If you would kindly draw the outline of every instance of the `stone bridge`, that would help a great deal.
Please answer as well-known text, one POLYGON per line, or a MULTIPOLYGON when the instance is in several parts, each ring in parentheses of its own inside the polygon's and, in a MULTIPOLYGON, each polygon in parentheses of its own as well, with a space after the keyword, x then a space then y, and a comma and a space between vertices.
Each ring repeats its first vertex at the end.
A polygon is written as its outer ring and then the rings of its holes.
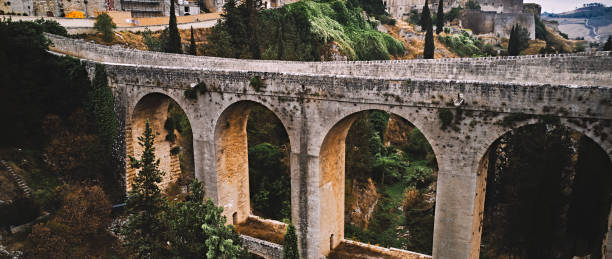
MULTIPOLYGON (((612 158, 612 53, 606 52, 494 58, 348 62, 294 62, 228 59, 157 53, 114 47, 108 47, 47 34, 53 42, 52 51, 81 58, 91 72, 95 63, 105 64, 110 85, 116 97, 117 114, 125 127, 126 153, 134 154, 135 133, 142 130, 142 117, 150 118, 153 124, 164 124, 155 116, 167 108, 168 99, 174 100, 186 112, 192 127, 196 177, 204 182, 206 194, 224 209, 224 215, 234 224, 246 221, 250 215, 246 123, 251 107, 261 105, 272 111, 284 125, 290 141, 290 154, 292 220, 298 229, 300 251, 303 258, 322 258, 344 241, 345 138, 349 128, 359 113, 375 109, 398 115, 415 125, 427 138, 436 156, 439 169, 437 185, 433 249, 433 258, 478 258, 479 253, 488 161, 487 152, 494 141, 510 130, 536 122, 543 118, 558 118, 562 124, 591 138, 612 158), (207 85, 192 99, 185 97, 184 91, 201 82, 207 85), (440 119, 439 113, 453 113, 455 120, 444 122, 440 119), (261 79, 261 84, 249 83, 255 78, 261 79), (450 123, 446 130, 442 130, 443 123, 450 123)), ((275 257, 272 253, 260 252, 280 248, 269 244, 250 244, 249 248, 264 246, 259 253, 268 257, 275 257)), ((172 170, 172 155, 160 153, 169 151, 158 149, 158 157, 172 170)), ((419 254, 386 249, 400 253, 398 257, 413 258, 427 257, 419 254)))

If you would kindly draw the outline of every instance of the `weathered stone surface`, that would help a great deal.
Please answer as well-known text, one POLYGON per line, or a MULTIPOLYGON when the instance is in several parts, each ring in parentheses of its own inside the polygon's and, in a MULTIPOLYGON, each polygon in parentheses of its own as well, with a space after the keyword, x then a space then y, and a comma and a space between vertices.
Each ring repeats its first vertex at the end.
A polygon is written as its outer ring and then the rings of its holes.
POLYGON ((244 235, 240 235, 241 240, 251 254, 252 253, 258 255, 267 259, 282 259, 282 249, 283 249, 281 245, 275 244, 270 242, 244 235))
POLYGON ((561 124, 585 134, 612 156, 612 55, 608 52, 498 58, 349 62, 294 62, 239 60, 156 53, 101 46, 49 35, 55 45, 52 50, 82 58, 85 64, 105 63, 110 84, 126 118, 130 119, 140 100, 152 94, 162 94, 176 101, 186 113, 192 126, 196 177, 205 183, 206 193, 220 206, 236 208, 238 221, 249 215, 248 178, 245 125, 250 105, 263 105, 274 113, 284 125, 289 137, 291 152, 292 221, 297 227, 302 258, 320 258, 344 240, 344 142, 347 130, 359 112, 374 109, 383 110, 407 120, 422 132, 432 146, 439 168, 437 185, 433 253, 433 258, 474 258, 478 256, 483 191, 485 187, 481 176, 483 158, 494 141, 508 131, 537 121, 540 116, 558 116, 561 124), (456 116, 461 115, 454 125, 457 130, 442 130, 438 112, 446 108, 456 116), (197 82, 205 82, 208 88, 194 100, 186 99, 182 93, 197 82), (517 112, 535 117, 504 126, 503 119, 517 112), (262 78, 264 86, 257 90, 248 83, 255 75, 262 78), (458 109, 453 103, 463 103, 458 109))

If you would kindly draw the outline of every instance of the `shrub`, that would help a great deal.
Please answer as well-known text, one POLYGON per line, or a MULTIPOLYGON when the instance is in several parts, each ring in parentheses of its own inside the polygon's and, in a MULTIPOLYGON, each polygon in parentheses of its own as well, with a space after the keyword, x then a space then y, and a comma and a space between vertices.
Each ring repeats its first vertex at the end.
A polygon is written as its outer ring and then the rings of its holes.
POLYGON ((260 90, 263 86, 262 80, 261 80, 260 76, 255 76, 250 79, 250 86, 254 88, 256 91, 260 91, 260 90))
POLYGON ((168 117, 165 122, 164 125, 164 129, 166 129, 168 131, 172 132, 176 127, 175 128, 175 123, 172 117, 168 117))
POLYGON ((481 10, 481 7, 478 2, 473 1, 475 0, 470 0, 466 3, 466 7, 467 9, 476 10, 481 10))
POLYGON ((184 91, 184 96, 188 99, 194 100, 197 99, 197 93, 194 89, 190 88, 184 91))
POLYGON ((68 36, 67 30, 57 22, 53 20, 45 20, 41 18, 34 21, 34 22, 42 26, 43 31, 53 34, 64 36, 68 36))
POLYGON ((112 19, 109 15, 105 13, 100 13, 96 18, 95 25, 94 23, 94 28, 101 33, 102 33, 103 37, 102 37, 105 42, 111 42, 113 39, 113 29, 116 28, 116 24, 112 21, 112 19))
POLYGON ((28 222, 38 217, 40 213, 40 209, 38 205, 34 203, 32 199, 24 198, 23 197, 17 199, 10 203, 0 206, 0 218, 3 218, 0 221, 0 227, 4 227, 20 225, 28 222))
POLYGON ((467 57, 478 56, 483 55, 483 51, 481 50, 482 44, 481 40, 475 36, 471 35, 467 31, 463 31, 459 34, 455 34, 447 36, 440 36, 437 38, 453 52, 462 57, 467 57))
POLYGON ((165 140, 171 142, 175 142, 176 138, 176 136, 172 131, 171 133, 167 134, 165 138, 165 140))
POLYGON ((520 54, 520 52, 528 48, 529 44, 529 33, 527 29, 517 24, 513 27, 511 31, 510 36, 508 47, 508 55, 512 56, 516 56, 520 54))
POLYGON ((173 147, 170 151, 170 153, 173 155, 178 155, 180 153, 181 149, 181 147, 180 146, 177 146, 173 147))
POLYGON ((142 31, 143 40, 148 50, 161 52, 163 49, 162 50, 162 45, 163 45, 160 39, 153 36, 152 37, 152 32, 147 28, 143 33, 142 31))
POLYGON ((450 126, 453 121, 453 117, 454 117, 453 113, 448 109, 439 109, 438 112, 438 116, 441 122, 441 129, 445 130, 448 126, 450 126))
POLYGON ((195 90, 196 88, 200 94, 203 94, 207 92, 208 90, 207 85, 203 82, 201 82, 194 86, 195 90))

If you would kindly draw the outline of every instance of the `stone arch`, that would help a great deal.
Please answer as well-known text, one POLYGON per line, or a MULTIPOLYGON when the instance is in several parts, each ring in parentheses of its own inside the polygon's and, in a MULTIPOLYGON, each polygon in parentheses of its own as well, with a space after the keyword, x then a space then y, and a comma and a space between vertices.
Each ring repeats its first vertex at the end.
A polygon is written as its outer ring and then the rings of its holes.
MULTIPOLYGON (((248 149, 247 134, 247 124, 250 112, 256 106, 261 106, 272 112, 280 121, 288 136, 290 147, 293 144, 291 135, 287 127, 286 121, 273 109, 264 103, 248 100, 241 100, 232 103, 223 108, 214 126, 215 159, 216 163, 216 186, 218 195, 217 199, 218 205, 224 208, 223 215, 227 218, 232 218, 235 224, 239 224, 245 222, 251 214, 250 202, 249 185, 248 149)), ((296 204, 292 201, 292 212, 296 204)))
MULTIPOLYGON (((331 126, 326 127, 322 133, 325 133, 320 144, 319 155, 319 180, 318 184, 320 205, 319 210, 319 236, 318 245, 320 254, 327 255, 344 240, 345 187, 345 157, 346 138, 349 130, 360 114, 364 112, 376 110, 384 111, 396 116, 410 123, 420 130, 424 127, 424 121, 419 117, 406 116, 406 112, 377 106, 373 106, 365 109, 356 109, 340 115, 340 119, 332 122, 331 126), (405 118, 410 117, 412 120, 405 118)), ((437 156, 437 151, 426 132, 421 131, 431 146, 435 155, 437 156)))
MULTIPOLYGON (((472 171, 476 172, 476 184, 474 200, 474 208, 470 254, 470 258, 479 258, 483 225, 486 190, 487 176, 489 164, 489 154, 495 141, 507 134, 518 129, 542 123, 539 119, 534 118, 521 122, 510 128, 502 127, 498 125, 491 125, 491 130, 492 134, 486 134, 484 144, 476 149, 475 164, 472 171)), ((592 130, 569 122, 567 118, 560 118, 560 125, 568 129, 582 134, 599 146, 600 150, 606 154, 610 162, 612 162, 612 146, 606 145, 606 140, 602 138, 592 130)), ((612 205, 609 216, 608 231, 607 235, 608 243, 612 233, 612 205)), ((604 247, 606 243, 606 238, 604 238, 604 247)))
MULTIPOLYGON (((168 117, 168 109, 171 103, 175 103, 186 115, 191 127, 193 121, 186 109, 185 104, 181 104, 180 99, 171 97, 169 93, 155 91, 153 92, 145 92, 136 96, 135 100, 130 107, 127 114, 126 123, 126 155, 127 153, 126 174, 127 190, 131 189, 130 183, 137 173, 136 169, 131 168, 129 160, 129 156, 140 157, 142 150, 138 143, 138 139, 144 132, 146 120, 149 120, 149 124, 156 136, 155 141, 155 155, 160 161, 159 169, 165 172, 160 185, 160 190, 165 190, 168 185, 175 182, 180 178, 181 172, 180 161, 177 153, 171 150, 177 146, 174 141, 165 139, 170 132, 163 127, 168 117)), ((174 130, 172 133, 176 135, 174 130)))
POLYGON ((393 114, 409 122, 417 128, 425 137, 429 142, 437 159, 439 159, 442 152, 441 145, 437 145, 437 140, 434 134, 439 131, 439 126, 437 125, 427 118, 429 116, 433 113, 437 112, 437 109, 429 108, 394 106, 378 104, 368 104, 366 105, 347 105, 339 108, 333 111, 333 116, 329 118, 321 118, 321 126, 319 131, 313 137, 313 152, 320 153, 320 147, 322 147, 325 139, 331 130, 339 124, 343 120, 362 112, 376 110, 384 111, 388 113, 393 114), (430 109, 433 111, 428 111, 430 109))

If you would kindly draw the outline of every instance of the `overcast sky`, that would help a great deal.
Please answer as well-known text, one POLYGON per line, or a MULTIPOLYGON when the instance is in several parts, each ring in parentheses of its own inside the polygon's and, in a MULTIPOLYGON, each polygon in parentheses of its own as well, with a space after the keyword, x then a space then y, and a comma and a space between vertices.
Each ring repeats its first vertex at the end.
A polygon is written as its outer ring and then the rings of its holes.
POLYGON ((612 0, 524 0, 525 3, 536 3, 542 5, 542 12, 547 12, 558 13, 573 10, 577 7, 582 7, 583 4, 588 3, 602 3, 608 6, 612 6, 612 0))

